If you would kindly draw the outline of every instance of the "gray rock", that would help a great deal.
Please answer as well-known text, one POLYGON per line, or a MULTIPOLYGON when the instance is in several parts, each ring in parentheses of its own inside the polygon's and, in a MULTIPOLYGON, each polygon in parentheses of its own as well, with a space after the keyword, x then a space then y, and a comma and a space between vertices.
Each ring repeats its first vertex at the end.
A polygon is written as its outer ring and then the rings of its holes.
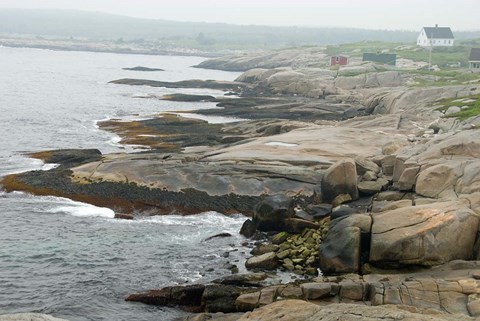
POLYGON ((254 213, 253 222, 257 225, 257 229, 264 231, 279 231, 283 229, 285 219, 293 217, 295 213, 293 205, 293 199, 284 195, 279 194, 277 195, 269 196, 255 206, 254 213))
POLYGON ((323 273, 327 274, 334 273, 358 273, 361 265, 360 259, 363 252, 369 250, 362 247, 362 234, 369 234, 371 228, 372 220, 369 215, 358 214, 345 217, 339 218, 331 222, 330 227, 324 240, 319 247, 319 266, 323 273))
POLYGON ((383 189, 385 185, 383 181, 379 180, 375 181, 363 181, 358 183, 358 189, 361 193, 365 194, 372 195, 379 193, 383 189))
POLYGON ((247 260, 245 264, 246 268, 249 269, 259 269, 272 270, 276 269, 276 268, 278 264, 276 255, 274 252, 270 252, 261 255, 252 257, 247 260))
POLYGON ((330 203, 334 201, 339 195, 346 194, 350 196, 352 201, 358 199, 357 179, 357 175, 355 162, 351 159, 345 159, 333 164, 324 174, 321 185, 322 193, 322 200, 325 202, 330 203))

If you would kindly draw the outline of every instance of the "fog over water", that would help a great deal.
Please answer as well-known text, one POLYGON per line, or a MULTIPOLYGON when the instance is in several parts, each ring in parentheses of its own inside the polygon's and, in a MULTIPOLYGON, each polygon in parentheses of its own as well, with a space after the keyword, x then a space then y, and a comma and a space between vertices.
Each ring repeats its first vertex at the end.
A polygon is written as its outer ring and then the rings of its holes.
POLYGON ((354 0, 320 1, 309 0, 285 1, 263 0, 188 0, 166 1, 138 0, 17 0, 1 0, 0 8, 56 8, 98 11, 131 16, 154 19, 164 19, 180 21, 213 22, 222 22, 226 23, 289 26, 293 25, 306 26, 325 26, 397 30, 401 29, 418 31, 423 26, 433 25, 437 24, 450 26, 457 30, 480 29, 478 22, 478 13, 480 9, 480 0, 432 0, 418 1, 414 0, 392 1, 368 0, 358 1, 354 0))

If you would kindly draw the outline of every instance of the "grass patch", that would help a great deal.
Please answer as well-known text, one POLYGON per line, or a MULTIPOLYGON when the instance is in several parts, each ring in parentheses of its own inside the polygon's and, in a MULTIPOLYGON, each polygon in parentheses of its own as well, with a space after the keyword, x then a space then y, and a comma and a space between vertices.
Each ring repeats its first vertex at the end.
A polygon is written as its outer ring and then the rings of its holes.
POLYGON ((472 117, 480 116, 480 95, 474 95, 476 96, 461 97, 463 98, 445 99, 437 102, 443 106, 435 109, 439 111, 444 112, 449 108, 453 106, 466 107, 460 111, 449 115, 445 115, 444 117, 449 118, 456 118, 461 121, 465 120, 472 117), (458 100, 463 100, 461 99, 472 100, 463 102, 458 100))

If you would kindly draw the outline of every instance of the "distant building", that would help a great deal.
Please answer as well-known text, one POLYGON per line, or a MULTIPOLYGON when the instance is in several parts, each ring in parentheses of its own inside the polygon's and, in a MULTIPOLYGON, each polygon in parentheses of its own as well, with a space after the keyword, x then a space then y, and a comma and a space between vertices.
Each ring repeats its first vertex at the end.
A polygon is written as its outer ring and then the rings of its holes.
POLYGON ((480 70, 480 48, 472 48, 470 53, 469 60, 469 65, 470 69, 475 69, 480 70))
POLYGON ((364 52, 362 61, 367 61, 396 66, 396 54, 376 53, 365 53, 364 52))
POLYGON ((349 56, 343 55, 333 55, 335 56, 331 56, 330 64, 331 66, 340 65, 348 65, 349 63, 349 56))
POLYGON ((454 37, 450 27, 439 27, 436 24, 435 27, 423 27, 417 39, 417 45, 424 47, 437 47, 442 46, 440 47, 453 46, 454 44, 454 37))

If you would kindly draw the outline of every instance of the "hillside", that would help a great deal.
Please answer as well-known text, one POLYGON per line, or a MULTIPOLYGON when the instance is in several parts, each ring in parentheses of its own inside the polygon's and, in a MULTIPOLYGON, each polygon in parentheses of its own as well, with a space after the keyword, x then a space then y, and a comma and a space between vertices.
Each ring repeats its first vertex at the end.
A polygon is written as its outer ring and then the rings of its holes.
MULTIPOLYGON (((268 48, 275 48, 288 46, 338 44, 356 42, 365 40, 376 41, 411 42, 415 41, 417 33, 412 31, 369 30, 362 29, 340 28, 275 27, 251 25, 247 26, 213 23, 176 22, 171 21, 134 18, 95 12, 64 10, 0 9, 0 34, 9 34, 33 36, 89 39, 94 40, 114 40, 131 42, 154 41, 190 48, 227 48, 231 49, 268 48)), ((480 32, 455 32, 456 39, 480 37, 480 32)))

